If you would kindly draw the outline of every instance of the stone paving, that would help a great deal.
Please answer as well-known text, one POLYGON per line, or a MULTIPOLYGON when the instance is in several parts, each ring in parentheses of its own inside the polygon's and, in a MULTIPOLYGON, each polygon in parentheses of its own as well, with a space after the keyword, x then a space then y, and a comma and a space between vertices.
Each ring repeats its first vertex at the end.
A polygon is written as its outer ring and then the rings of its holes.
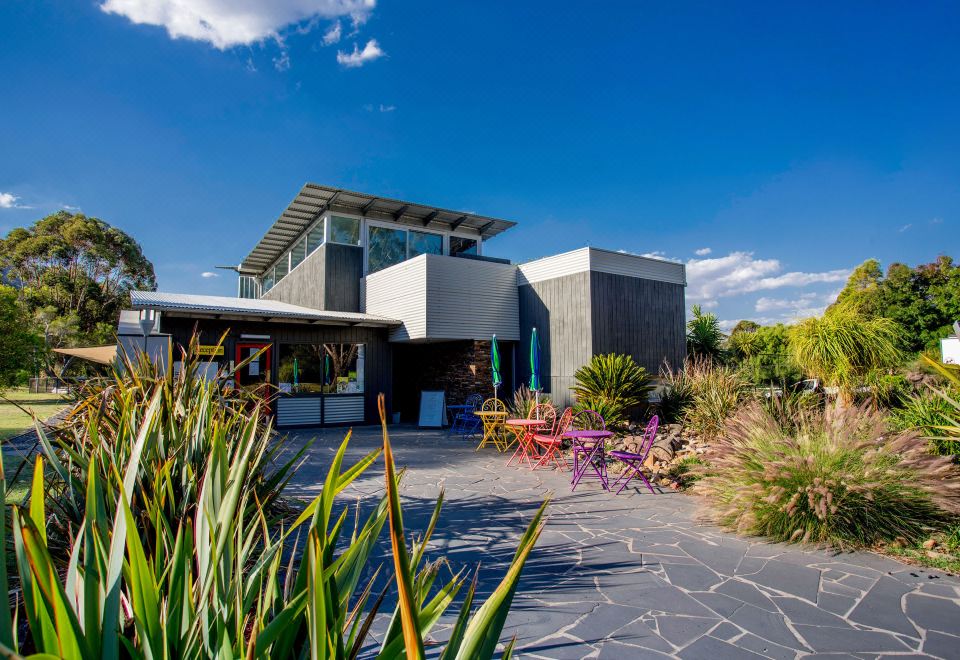
MULTIPOLYGON (((655 495, 637 489, 615 496, 586 481, 571 494, 568 474, 504 466, 505 458, 493 450, 473 451, 473 444, 441 432, 399 427, 391 433, 398 465, 409 467, 402 490, 407 535, 424 529, 442 485, 447 497, 431 549, 431 557, 447 556, 454 570, 482 562, 480 596, 485 597, 499 581, 527 522, 547 493, 554 493, 545 530, 525 570, 502 638, 517 636, 518 658, 615 658, 672 657, 698 659, 817 656, 870 658, 895 654, 960 659, 960 579, 932 570, 922 569, 869 553, 837 553, 736 537, 699 520, 697 498, 672 492, 655 495)), ((304 495, 317 492, 332 453, 343 436, 343 430, 299 432, 290 438, 295 446, 309 438, 318 438, 292 488, 304 495)), ((369 505, 383 493, 382 462, 344 494, 369 505)), ((378 429, 366 427, 355 430, 349 454, 354 459, 380 444, 378 429)), ((441 642, 453 618, 448 616, 437 626, 433 637, 441 642)))

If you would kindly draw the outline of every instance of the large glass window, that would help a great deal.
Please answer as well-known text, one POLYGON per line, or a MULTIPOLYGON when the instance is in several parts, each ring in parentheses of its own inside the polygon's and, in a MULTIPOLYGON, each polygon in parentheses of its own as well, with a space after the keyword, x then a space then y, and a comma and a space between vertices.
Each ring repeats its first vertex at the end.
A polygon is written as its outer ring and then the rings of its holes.
POLYGON ((450 238, 450 255, 455 256, 463 254, 470 255, 478 255, 478 243, 475 239, 452 236, 450 238))
POLYGON ((406 260, 407 238, 406 230, 381 227, 370 225, 368 231, 368 272, 373 273, 406 260))
POLYGON ((262 282, 263 282, 263 291, 266 292, 272 289, 275 283, 274 276, 274 270, 271 268, 264 274, 262 282))
POLYGON ((290 253, 290 265, 291 269, 295 268, 298 265, 306 258, 306 237, 294 245, 290 253))
POLYGON ((321 219, 308 233, 306 238, 307 242, 307 254, 311 253, 324 243, 324 233, 325 219, 321 219))
POLYGON ((276 263, 274 270, 274 276, 275 282, 278 282, 284 277, 288 274, 288 255, 286 254, 276 263))
POLYGON ((334 215, 330 217, 330 242, 352 245, 359 245, 360 241, 360 223, 357 219, 334 215))
POLYGON ((408 247, 408 257, 412 258, 421 254, 433 254, 442 255, 443 251, 443 237, 438 234, 413 230, 409 232, 408 247))
POLYGON ((278 382, 280 391, 290 394, 309 394, 314 393, 341 394, 362 393, 364 389, 364 345, 358 344, 325 343, 327 344, 280 344, 278 382))

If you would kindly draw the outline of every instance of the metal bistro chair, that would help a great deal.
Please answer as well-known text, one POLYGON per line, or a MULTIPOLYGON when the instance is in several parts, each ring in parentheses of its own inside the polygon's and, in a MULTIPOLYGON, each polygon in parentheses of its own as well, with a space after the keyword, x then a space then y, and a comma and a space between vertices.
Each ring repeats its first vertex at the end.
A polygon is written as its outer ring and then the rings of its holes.
MULTIPOLYGON (((605 438, 573 438, 571 446, 574 466, 574 473, 571 481, 572 491, 586 475, 587 469, 591 467, 605 489, 608 487, 605 446, 606 442, 605 438)), ((605 421, 599 413, 593 410, 583 410, 573 416, 572 429, 578 431, 606 431, 605 421)))
POLYGON ((483 402, 480 413, 483 427, 483 435, 480 443, 477 448, 478 450, 490 443, 494 445, 501 452, 507 448, 507 442, 503 424, 507 415, 505 404, 500 399, 492 398, 483 402))
POLYGON ((465 398, 463 406, 455 415, 449 431, 450 435, 457 434, 462 435, 464 439, 471 435, 476 434, 482 427, 481 419, 474 414, 483 405, 483 397, 479 394, 472 394, 465 398))
MULTIPOLYGON (((518 444, 516 449, 507 464, 508 466, 516 459, 521 466, 525 461, 532 468, 541 457, 534 440, 535 431, 528 427, 513 430, 518 444)), ((552 430, 556 420, 556 410, 550 403, 542 403, 531 407, 527 416, 527 420, 539 420, 545 423, 538 429, 552 430)))
POLYGON ((638 453, 634 453, 622 451, 610 451, 609 455, 625 464, 627 469, 617 478, 612 487, 622 483, 617 491, 617 495, 624 489, 633 477, 638 476, 644 482, 651 493, 656 494, 652 486, 642 472, 643 464, 649 453, 656 436, 659 422, 658 416, 654 415, 650 420, 644 433, 638 453))
POLYGON ((549 464, 551 460, 561 472, 569 467, 562 452, 563 434, 568 430, 571 424, 573 413, 571 408, 567 407, 557 419, 552 428, 547 432, 534 434, 534 442, 542 448, 542 453, 534 468, 542 467, 549 464))

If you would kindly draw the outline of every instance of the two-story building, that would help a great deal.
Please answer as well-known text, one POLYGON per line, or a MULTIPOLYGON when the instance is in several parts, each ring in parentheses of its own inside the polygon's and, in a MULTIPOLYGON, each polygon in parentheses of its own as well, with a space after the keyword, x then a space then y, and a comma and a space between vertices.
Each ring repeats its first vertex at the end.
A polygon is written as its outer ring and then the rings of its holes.
POLYGON ((261 357, 236 373, 239 386, 268 381, 281 391, 274 408, 278 427, 375 422, 377 393, 384 392, 390 409, 413 422, 421 390, 445 390, 449 401, 459 401, 472 391, 492 396, 489 351, 491 337, 496 334, 503 360, 501 399, 529 379, 528 352, 532 327, 538 328, 542 352, 541 379, 556 403, 569 404, 574 372, 597 353, 628 353, 654 375, 664 361, 679 365, 685 357, 685 269, 681 263, 588 247, 518 265, 488 254, 487 242, 514 226, 515 222, 308 183, 238 266, 238 298, 134 291, 130 307, 121 318, 120 342, 127 347, 185 345, 196 328, 211 352, 223 333, 228 333, 217 362, 235 364, 262 350, 261 357))

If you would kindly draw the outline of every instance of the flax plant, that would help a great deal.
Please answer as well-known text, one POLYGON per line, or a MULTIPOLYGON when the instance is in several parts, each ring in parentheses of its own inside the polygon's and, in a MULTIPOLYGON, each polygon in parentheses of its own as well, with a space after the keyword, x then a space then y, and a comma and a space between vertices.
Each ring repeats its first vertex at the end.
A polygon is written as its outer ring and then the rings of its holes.
MULTIPOLYGON (((273 516, 266 502, 277 503, 295 464, 272 465, 274 435, 259 403, 234 405, 216 379, 192 384, 193 375, 152 371, 142 362, 117 375, 115 384, 98 392, 104 405, 79 409, 53 440, 39 429, 48 458, 37 458, 27 507, 12 506, 12 522, 6 525, 6 508, 0 515, 0 552, 13 554, 19 583, 16 610, 0 606, 0 657, 15 658, 28 648, 39 658, 178 658, 183 657, 310 658, 355 658, 367 646, 370 629, 392 583, 398 584, 398 605, 379 652, 381 658, 423 658, 423 640, 467 582, 463 572, 435 587, 442 560, 426 561, 429 541, 441 511, 442 492, 426 532, 408 549, 404 535, 397 474, 385 423, 382 448, 345 467, 349 432, 334 456, 321 491, 296 517, 273 516), (337 496, 372 467, 382 453, 385 461, 386 493, 367 516, 348 525, 349 509, 337 504, 337 496), (394 560, 393 577, 377 596, 374 592, 379 572, 370 566, 382 530, 389 520, 394 560), (190 380, 192 396, 178 397, 178 389, 190 380), (61 545, 51 544, 51 530, 59 536, 61 545), (53 478, 44 476, 49 461, 53 478)), ((473 611, 476 577, 471 583, 443 658, 485 658, 493 656, 523 567, 542 529, 545 503, 534 516, 503 579, 484 604, 473 611)), ((11 580, 0 563, 0 588, 10 594, 11 580)))

